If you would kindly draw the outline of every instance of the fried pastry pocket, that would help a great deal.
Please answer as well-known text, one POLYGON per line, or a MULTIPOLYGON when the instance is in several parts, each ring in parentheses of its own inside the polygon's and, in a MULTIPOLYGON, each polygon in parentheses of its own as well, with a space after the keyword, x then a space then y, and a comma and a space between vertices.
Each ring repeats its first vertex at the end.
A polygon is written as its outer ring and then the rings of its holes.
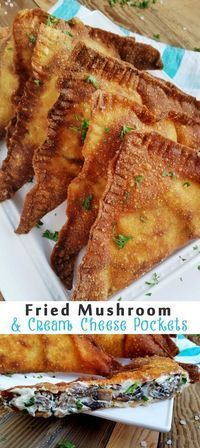
POLYGON ((26 410, 31 416, 38 417, 48 417, 52 416, 61 417, 82 412, 100 409, 127 407, 136 407, 142 405, 148 405, 155 402, 171 398, 182 391, 190 384, 189 374, 174 361, 168 358, 160 358, 155 356, 150 358, 142 358, 135 364, 129 366, 129 370, 118 373, 108 379, 80 378, 78 380, 68 383, 60 383, 56 384, 44 383, 33 386, 17 387, 1 392, 1 400, 6 407, 20 411, 26 410))
POLYGON ((132 335, 93 335, 93 339, 105 350, 105 352, 115 357, 122 358, 133 358, 149 356, 155 355, 160 356, 172 357, 176 356, 179 352, 178 348, 174 342, 169 335, 137 335, 132 335))
POLYGON ((98 300, 105 299, 124 288, 150 270, 158 263, 192 240, 200 236, 200 204, 199 200, 200 188, 200 158, 194 150, 166 139, 157 133, 142 133, 130 132, 123 140, 120 152, 111 163, 111 168, 105 192, 100 202, 98 216, 91 230, 85 256, 79 268, 77 284, 73 296, 74 300, 98 300))
POLYGON ((101 375, 108 375, 118 367, 118 363, 99 346, 90 336, 68 335, 0 335, 0 373, 49 372, 77 372, 101 375))

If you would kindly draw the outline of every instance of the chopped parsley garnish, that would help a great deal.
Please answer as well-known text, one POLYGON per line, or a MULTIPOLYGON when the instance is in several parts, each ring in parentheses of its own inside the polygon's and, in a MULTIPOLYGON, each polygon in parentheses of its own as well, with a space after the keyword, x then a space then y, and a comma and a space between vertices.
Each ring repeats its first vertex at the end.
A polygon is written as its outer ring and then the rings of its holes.
MULTIPOLYGON (((81 132, 81 139, 83 143, 86 137, 89 126, 89 120, 87 119, 83 119, 81 126, 72 126, 74 125, 69 126, 69 130, 70 129, 77 132, 81 132)), ((76 118, 78 122, 81 118, 76 118)))
POLYGON ((131 127, 126 125, 123 125, 119 135, 120 138, 123 139, 125 135, 132 131, 133 130, 135 130, 135 127, 131 127))
POLYGON ((132 238, 131 236, 126 236, 122 234, 117 234, 119 235, 115 235, 117 236, 113 238, 113 240, 119 248, 119 249, 123 249, 125 246, 132 238))
POLYGON ((182 379, 182 384, 186 384, 187 382, 187 378, 183 376, 182 379))
POLYGON ((13 375, 13 373, 8 372, 6 373, 1 374, 8 377, 12 377, 13 375))
POLYGON ((62 30, 63 34, 67 35, 71 37, 73 37, 72 33, 67 30, 63 30, 63 32, 62 30))
POLYGON ((13 47, 7 47, 6 50, 8 51, 12 51, 13 49, 13 47))
POLYGON ((58 231, 55 231, 53 232, 47 229, 42 235, 43 237, 56 242, 58 241, 58 231))
POLYGON ((35 35, 26 33, 27 37, 28 37, 29 41, 31 44, 35 44, 37 39, 35 35))
POLYGON ((119 301, 123 300, 122 299, 122 297, 120 297, 116 300, 119 301))
POLYGON ((200 270, 200 265, 198 265, 197 269, 200 270))
POLYGON ((76 402, 76 406, 77 410, 81 410, 83 406, 83 405, 80 400, 77 400, 76 402))
POLYGON ((198 250, 198 245, 194 245, 196 246, 193 246, 193 250, 198 250))
POLYGON ((33 181, 33 177, 29 179, 31 180, 28 181, 28 183, 32 183, 33 181))
POLYGON ((28 401, 24 403, 25 407, 29 407, 33 406, 35 402, 35 398, 33 397, 31 397, 28 401))
POLYGON ((143 396, 142 399, 145 403, 146 402, 150 400, 149 399, 147 396, 143 396))
POLYGON ((93 195, 91 194, 90 194, 83 200, 82 205, 85 209, 86 210, 88 211, 91 210, 92 206, 93 195))
POLYGON ((183 187, 187 187, 191 186, 191 183, 188 181, 187 181, 183 183, 183 187))
POLYGON ((142 9, 146 9, 152 4, 150 3, 154 4, 158 1, 156 0, 136 0, 131 2, 130 0, 109 0, 109 3, 111 7, 115 6, 118 2, 122 6, 126 5, 137 8, 142 9))
POLYGON ((47 26, 52 26, 58 22, 58 20, 55 16, 49 15, 46 23, 47 26))
POLYGON ((175 173, 170 171, 171 172, 163 171, 162 176, 163 177, 171 177, 172 179, 176 179, 176 174, 175 173))
POLYGON ((196 52, 200 52, 200 48, 196 47, 194 47, 194 51, 196 52))
POLYGON ((40 219, 36 225, 37 228, 41 228, 39 227, 43 226, 43 223, 40 219))
POLYGON ((160 279, 160 276, 156 273, 155 272, 152 276, 152 280, 148 281, 145 282, 146 285, 150 286, 154 286, 158 284, 160 279))
POLYGON ((88 75, 85 80, 87 83, 92 84, 97 90, 99 87, 99 85, 96 79, 93 75, 88 75))
POLYGON ((158 32, 157 34, 153 34, 153 39, 159 41, 160 39, 160 35, 158 32))
POLYGON ((153 294, 151 293, 146 293, 145 296, 151 296, 153 294))
POLYGON ((38 87, 41 85, 41 81, 38 79, 34 79, 34 84, 38 87))
POLYGON ((82 124, 81 131, 81 140, 84 141, 86 137, 88 128, 89 128, 89 120, 85 119, 84 119, 82 124))
POLYGON ((138 383, 134 383, 126 389, 124 393, 127 394, 132 394, 139 385, 138 383))
POLYGON ((111 130, 110 129, 109 127, 105 127, 104 130, 105 133, 107 133, 111 130))
POLYGON ((65 440, 62 441, 62 442, 58 444, 58 448, 76 448, 76 446, 70 442, 65 440))
POLYGON ((124 194, 124 199, 127 200, 128 200, 130 193, 129 191, 125 191, 124 194))
POLYGON ((136 187, 139 187, 140 185, 141 180, 142 182, 143 176, 141 175, 136 176, 136 180, 135 178, 136 183, 136 187))
POLYGON ((185 260, 186 262, 186 258, 184 258, 181 256, 178 257, 184 262, 185 260))

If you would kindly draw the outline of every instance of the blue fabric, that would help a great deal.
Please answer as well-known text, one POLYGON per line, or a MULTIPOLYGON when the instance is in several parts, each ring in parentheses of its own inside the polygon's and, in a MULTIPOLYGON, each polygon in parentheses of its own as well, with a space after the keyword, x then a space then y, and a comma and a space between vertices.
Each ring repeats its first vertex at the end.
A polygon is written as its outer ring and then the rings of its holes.
POLYGON ((80 4, 75 0, 63 0, 62 4, 55 9, 53 15, 54 15, 59 18, 66 19, 64 20, 69 20, 75 16, 79 10, 80 8, 80 4))
POLYGON ((185 50, 180 48, 176 48, 171 46, 166 46, 166 47, 163 53, 162 58, 164 66, 164 71, 173 79, 179 69, 180 66, 185 52, 185 50))

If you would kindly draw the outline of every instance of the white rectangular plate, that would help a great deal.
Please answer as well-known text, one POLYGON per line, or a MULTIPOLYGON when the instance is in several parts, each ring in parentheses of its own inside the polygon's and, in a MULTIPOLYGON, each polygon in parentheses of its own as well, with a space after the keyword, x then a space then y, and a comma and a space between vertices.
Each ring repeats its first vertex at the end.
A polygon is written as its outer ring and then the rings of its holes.
MULTIPOLYGON (((123 408, 103 410, 92 412, 88 412, 88 414, 98 417, 126 424, 135 425, 141 427, 143 427, 161 432, 166 432, 170 430, 173 410, 173 400, 166 400, 162 402, 136 408, 123 408)), ((32 374, 31 373, 26 375, 20 374, 16 374, 11 377, 0 375, 0 390, 5 390, 5 389, 21 385, 33 385, 42 382, 48 382, 55 383, 63 381, 67 382, 76 379, 78 375, 67 375, 55 373, 56 374, 32 374), (52 379, 52 375, 56 376, 52 379), (42 375, 42 378, 39 376, 42 375)), ((81 378, 85 375, 81 374, 81 378)))

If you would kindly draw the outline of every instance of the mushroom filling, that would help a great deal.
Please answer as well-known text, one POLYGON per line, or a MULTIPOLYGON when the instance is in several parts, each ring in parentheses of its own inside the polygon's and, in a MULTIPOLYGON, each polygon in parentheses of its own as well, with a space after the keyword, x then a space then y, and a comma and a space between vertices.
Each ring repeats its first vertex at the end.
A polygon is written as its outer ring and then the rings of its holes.
POLYGON ((175 374, 168 376, 163 376, 158 379, 141 383, 128 380, 120 384, 115 384, 105 385, 95 384, 89 385, 83 381, 78 381, 64 391, 52 393, 42 389, 28 388, 16 388, 4 395, 3 399, 6 404, 21 410, 25 410, 32 415, 39 413, 44 413, 48 416, 53 415, 58 416, 62 416, 87 410, 93 410, 117 406, 119 407, 128 402, 141 402, 138 404, 145 404, 145 402, 168 398, 172 397, 175 393, 181 390, 188 381, 187 375, 175 374))

